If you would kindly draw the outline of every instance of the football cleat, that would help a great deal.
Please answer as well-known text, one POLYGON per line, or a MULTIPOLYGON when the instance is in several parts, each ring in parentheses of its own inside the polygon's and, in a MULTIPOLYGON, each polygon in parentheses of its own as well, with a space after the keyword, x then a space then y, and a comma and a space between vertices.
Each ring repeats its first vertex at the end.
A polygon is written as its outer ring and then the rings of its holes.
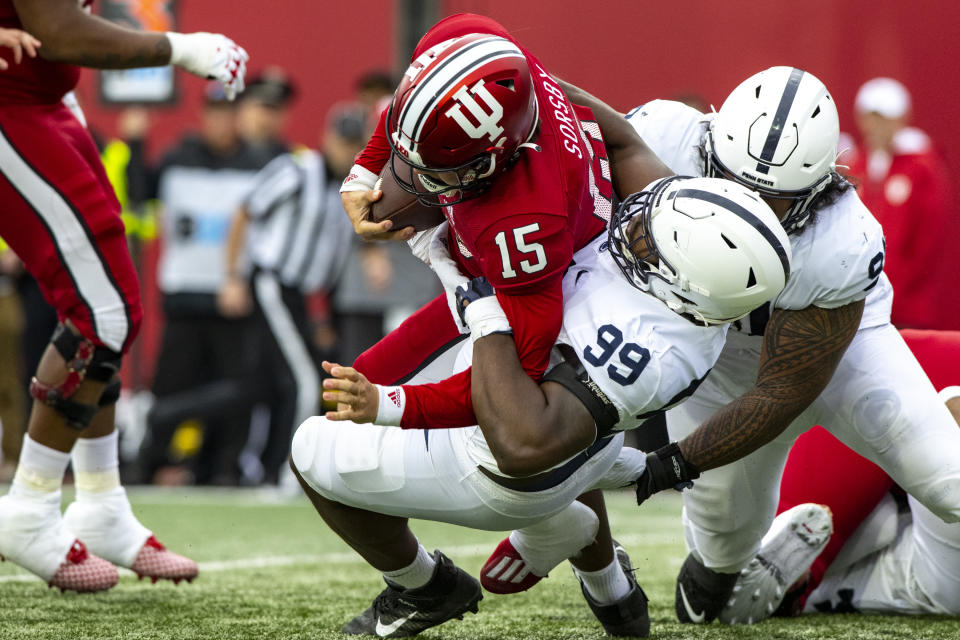
POLYGON ((675 611, 680 622, 698 624, 709 623, 716 619, 729 599, 740 573, 721 573, 710 570, 698 561, 690 554, 682 566, 678 576, 675 598, 675 611))
POLYGON ((172 580, 176 586, 183 580, 190 582, 198 575, 198 567, 195 561, 178 554, 171 552, 151 534, 140 550, 135 561, 129 568, 136 573, 139 579, 149 576, 154 584, 159 579, 167 579, 172 580))
POLYGON ((630 584, 630 591, 616 602, 609 604, 600 604, 594 600, 581 580, 581 590, 590 608, 609 636, 649 637, 650 623, 647 597, 637 582, 634 574, 635 570, 625 549, 614 540, 615 554, 630 584))
POLYGON ((434 554, 436 565, 430 581, 424 586, 408 590, 386 580, 387 586, 374 600, 371 606, 344 626, 341 633, 351 635, 369 635, 384 638, 409 637, 454 618, 461 619, 466 612, 476 613, 482 596, 480 583, 465 572, 454 565, 450 559, 437 550, 434 554))
POLYGON ((60 492, 56 491, 36 500, 8 495, 0 498, 0 553, 2 557, 35 574, 48 583, 49 587, 86 593, 110 589, 118 582, 119 576, 116 569, 111 563, 88 552, 84 544, 65 528, 60 513, 60 492))
POLYGON ((756 557, 741 571, 731 596, 719 616, 720 621, 729 624, 751 624, 762 621, 775 613, 788 593, 794 592, 795 583, 804 578, 813 562, 828 543, 833 530, 832 517, 828 508, 820 504, 800 504, 780 514, 764 537, 761 549, 756 557))
POLYGON ((85 543, 92 552, 117 565, 134 571, 139 578, 148 577, 154 583, 160 579, 168 579, 178 583, 182 580, 192 581, 197 575, 198 567, 194 561, 167 550, 154 536, 151 531, 142 525, 134 515, 124 489, 120 487, 101 495, 78 495, 77 500, 70 504, 64 515, 65 526, 85 543))
POLYGON ((543 578, 533 573, 520 554, 515 548, 508 537, 503 540, 484 564, 481 570, 481 584, 489 592, 499 594, 506 594, 517 593, 530 589, 543 578))

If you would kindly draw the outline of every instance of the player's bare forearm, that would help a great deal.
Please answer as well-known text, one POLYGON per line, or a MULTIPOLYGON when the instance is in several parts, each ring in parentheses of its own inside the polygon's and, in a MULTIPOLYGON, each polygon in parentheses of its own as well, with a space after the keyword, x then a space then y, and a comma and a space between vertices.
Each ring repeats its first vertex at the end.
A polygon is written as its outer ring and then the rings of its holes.
POLYGON ((230 222, 225 249, 226 272, 228 276, 235 275, 238 271, 241 255, 246 242, 247 229, 249 225, 250 215, 245 207, 241 206, 235 213, 230 222))
POLYGON ((25 29, 39 38, 43 45, 39 52, 42 57, 48 60, 101 69, 114 69, 162 66, 170 63, 171 53, 170 43, 165 34, 132 30, 84 12, 75 0, 13 0, 18 14, 25 29))
POLYGON ((596 118, 601 130, 613 170, 613 182, 616 192, 622 196, 641 191, 646 186, 656 179, 673 175, 672 171, 653 153, 623 115, 598 98, 578 87, 562 80, 558 80, 561 87, 573 104, 589 107, 596 118))
POLYGON ((701 471, 721 466, 742 458, 778 436, 826 387, 859 326, 864 304, 859 301, 834 309, 811 307, 796 311, 774 310, 766 329, 757 381, 749 391, 720 410, 679 443, 685 460, 701 471))
POLYGON ((477 340, 474 346, 471 389, 474 409, 481 429, 502 472, 515 476, 532 475, 544 471, 583 450, 593 442, 597 433, 593 420, 579 400, 560 385, 548 382, 541 385, 530 378, 521 366, 512 336, 495 334, 477 340))

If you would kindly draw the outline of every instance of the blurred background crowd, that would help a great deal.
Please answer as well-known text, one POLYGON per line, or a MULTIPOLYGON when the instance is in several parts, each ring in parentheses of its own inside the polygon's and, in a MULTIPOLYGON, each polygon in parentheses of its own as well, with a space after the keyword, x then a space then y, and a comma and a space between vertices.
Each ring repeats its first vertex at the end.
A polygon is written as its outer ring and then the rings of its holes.
MULTIPOLYGON (((956 104, 940 87, 957 85, 957 69, 936 66, 949 35, 947 14, 960 18, 958 6, 936 1, 917 13, 894 2, 812 0, 803 15, 812 22, 797 33, 798 16, 792 2, 761 7, 739 0, 722 9, 708 2, 657 4, 616 1, 589 10, 574 1, 511 3, 494 0, 364 0, 345 7, 302 0, 284 0, 265 6, 270 24, 259 23, 222 0, 97 2, 101 15, 149 28, 228 32, 252 54, 247 89, 237 102, 228 102, 217 86, 154 71, 87 73, 77 93, 123 209, 129 241, 140 274, 145 311, 143 330, 126 364, 118 417, 126 483, 244 485, 277 484, 282 478, 292 428, 317 409, 321 359, 347 363, 440 291, 437 281, 403 244, 360 244, 339 204, 338 188, 389 100, 418 38, 436 19, 458 11, 482 12, 499 20, 554 70, 625 111, 653 98, 678 99, 706 112, 747 75, 777 63, 806 67, 825 81, 837 101, 843 130, 839 161, 886 232, 885 269, 895 288, 893 322, 899 327, 960 330, 958 195, 952 180, 960 133, 941 117, 956 104)), ((0 481, 8 480, 18 456, 28 405, 27 385, 57 320, 11 250, 0 251, 0 359, 0 423, 3 433, 0 481)))

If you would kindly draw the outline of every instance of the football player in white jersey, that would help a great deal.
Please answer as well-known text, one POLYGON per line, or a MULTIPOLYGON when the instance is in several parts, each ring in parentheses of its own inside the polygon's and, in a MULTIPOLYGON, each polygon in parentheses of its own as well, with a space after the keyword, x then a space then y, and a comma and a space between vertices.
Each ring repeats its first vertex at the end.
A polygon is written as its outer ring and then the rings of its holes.
MULTIPOLYGON (((831 95, 812 74, 791 67, 774 67, 750 77, 732 92, 717 114, 702 114, 680 103, 657 100, 638 107, 626 117, 648 145, 675 173, 722 176, 758 191, 772 205, 791 237, 794 269, 785 289, 772 303, 761 307, 735 326, 712 373, 687 403, 668 412, 668 427, 691 477, 704 471, 693 490, 684 492, 683 524, 690 553, 677 578, 676 612, 681 622, 711 622, 730 599, 738 574, 754 557, 774 517, 779 491, 779 480, 789 448, 798 434, 819 423, 850 447, 884 469, 910 496, 918 546, 945 537, 960 542, 960 431, 918 363, 889 321, 892 291, 882 271, 884 256, 882 230, 835 168, 839 121, 831 95)), ((892 579, 911 586, 909 595, 922 610, 955 611, 960 604, 960 560, 943 563, 901 563, 892 579)), ((653 480, 641 483, 638 498, 672 485, 675 479, 653 480)), ((855 608, 862 593, 854 590, 851 603, 855 608)))
MULTIPOLYGON (((790 272, 790 244, 773 211, 755 194, 726 180, 668 178, 627 199, 613 219, 609 236, 598 238, 575 254, 575 265, 564 274, 564 320, 554 364, 539 386, 523 373, 502 311, 485 279, 462 280, 458 293, 459 307, 474 340, 461 351, 460 370, 475 356, 482 370, 499 360, 512 361, 522 380, 506 389, 482 375, 491 387, 472 390, 480 426, 460 429, 410 430, 373 424, 391 390, 378 388, 352 369, 324 363, 339 384, 323 398, 342 403, 338 411, 304 421, 293 438, 291 465, 324 521, 386 578, 387 587, 367 610, 346 625, 344 633, 395 637, 411 635, 477 608, 481 586, 438 551, 431 558, 407 525, 411 516, 494 531, 540 526, 565 532, 562 543, 538 556, 551 567, 605 534, 606 548, 589 557, 575 560, 589 605, 609 634, 646 636, 650 629, 645 597, 633 577, 625 552, 617 553, 597 514, 575 498, 602 483, 625 485, 643 468, 644 454, 635 451, 618 478, 614 466, 620 454, 623 429, 639 426, 647 413, 681 402, 709 372, 722 348, 728 324, 781 292, 790 272), (534 473, 550 455, 560 461, 541 473, 534 473), (551 447, 556 440, 574 444, 565 454, 551 447), (330 418, 355 420, 365 424, 343 424, 330 418), (504 406, 519 408, 504 417, 504 406)), ((440 272, 444 258, 438 239, 431 252, 431 265, 440 272)), ((521 582, 535 567, 529 565, 512 577, 521 582)))

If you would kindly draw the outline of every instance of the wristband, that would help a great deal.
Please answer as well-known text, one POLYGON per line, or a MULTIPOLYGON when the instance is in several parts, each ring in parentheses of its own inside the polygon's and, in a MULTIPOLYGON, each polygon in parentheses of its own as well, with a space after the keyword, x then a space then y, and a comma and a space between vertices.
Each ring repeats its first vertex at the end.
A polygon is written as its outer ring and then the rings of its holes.
POLYGON ((950 386, 941 390, 938 394, 941 400, 945 403, 955 398, 960 397, 960 386, 950 386))
POLYGON ((352 166, 348 175, 344 180, 340 188, 340 193, 355 191, 369 191, 374 190, 379 177, 373 172, 359 164, 356 164, 352 166))
POLYGON ((167 38, 170 44, 171 56, 169 64, 176 66, 183 66, 186 60, 189 40, 186 34, 174 32, 166 32, 167 38))
POLYGON ((375 424, 382 426, 400 426, 406 402, 404 389, 400 386, 388 386, 376 385, 378 393, 378 409, 375 424))
POLYGON ((496 297, 492 296, 471 301, 463 311, 464 322, 470 330, 471 342, 492 334, 507 334, 512 333, 512 328, 496 297))

